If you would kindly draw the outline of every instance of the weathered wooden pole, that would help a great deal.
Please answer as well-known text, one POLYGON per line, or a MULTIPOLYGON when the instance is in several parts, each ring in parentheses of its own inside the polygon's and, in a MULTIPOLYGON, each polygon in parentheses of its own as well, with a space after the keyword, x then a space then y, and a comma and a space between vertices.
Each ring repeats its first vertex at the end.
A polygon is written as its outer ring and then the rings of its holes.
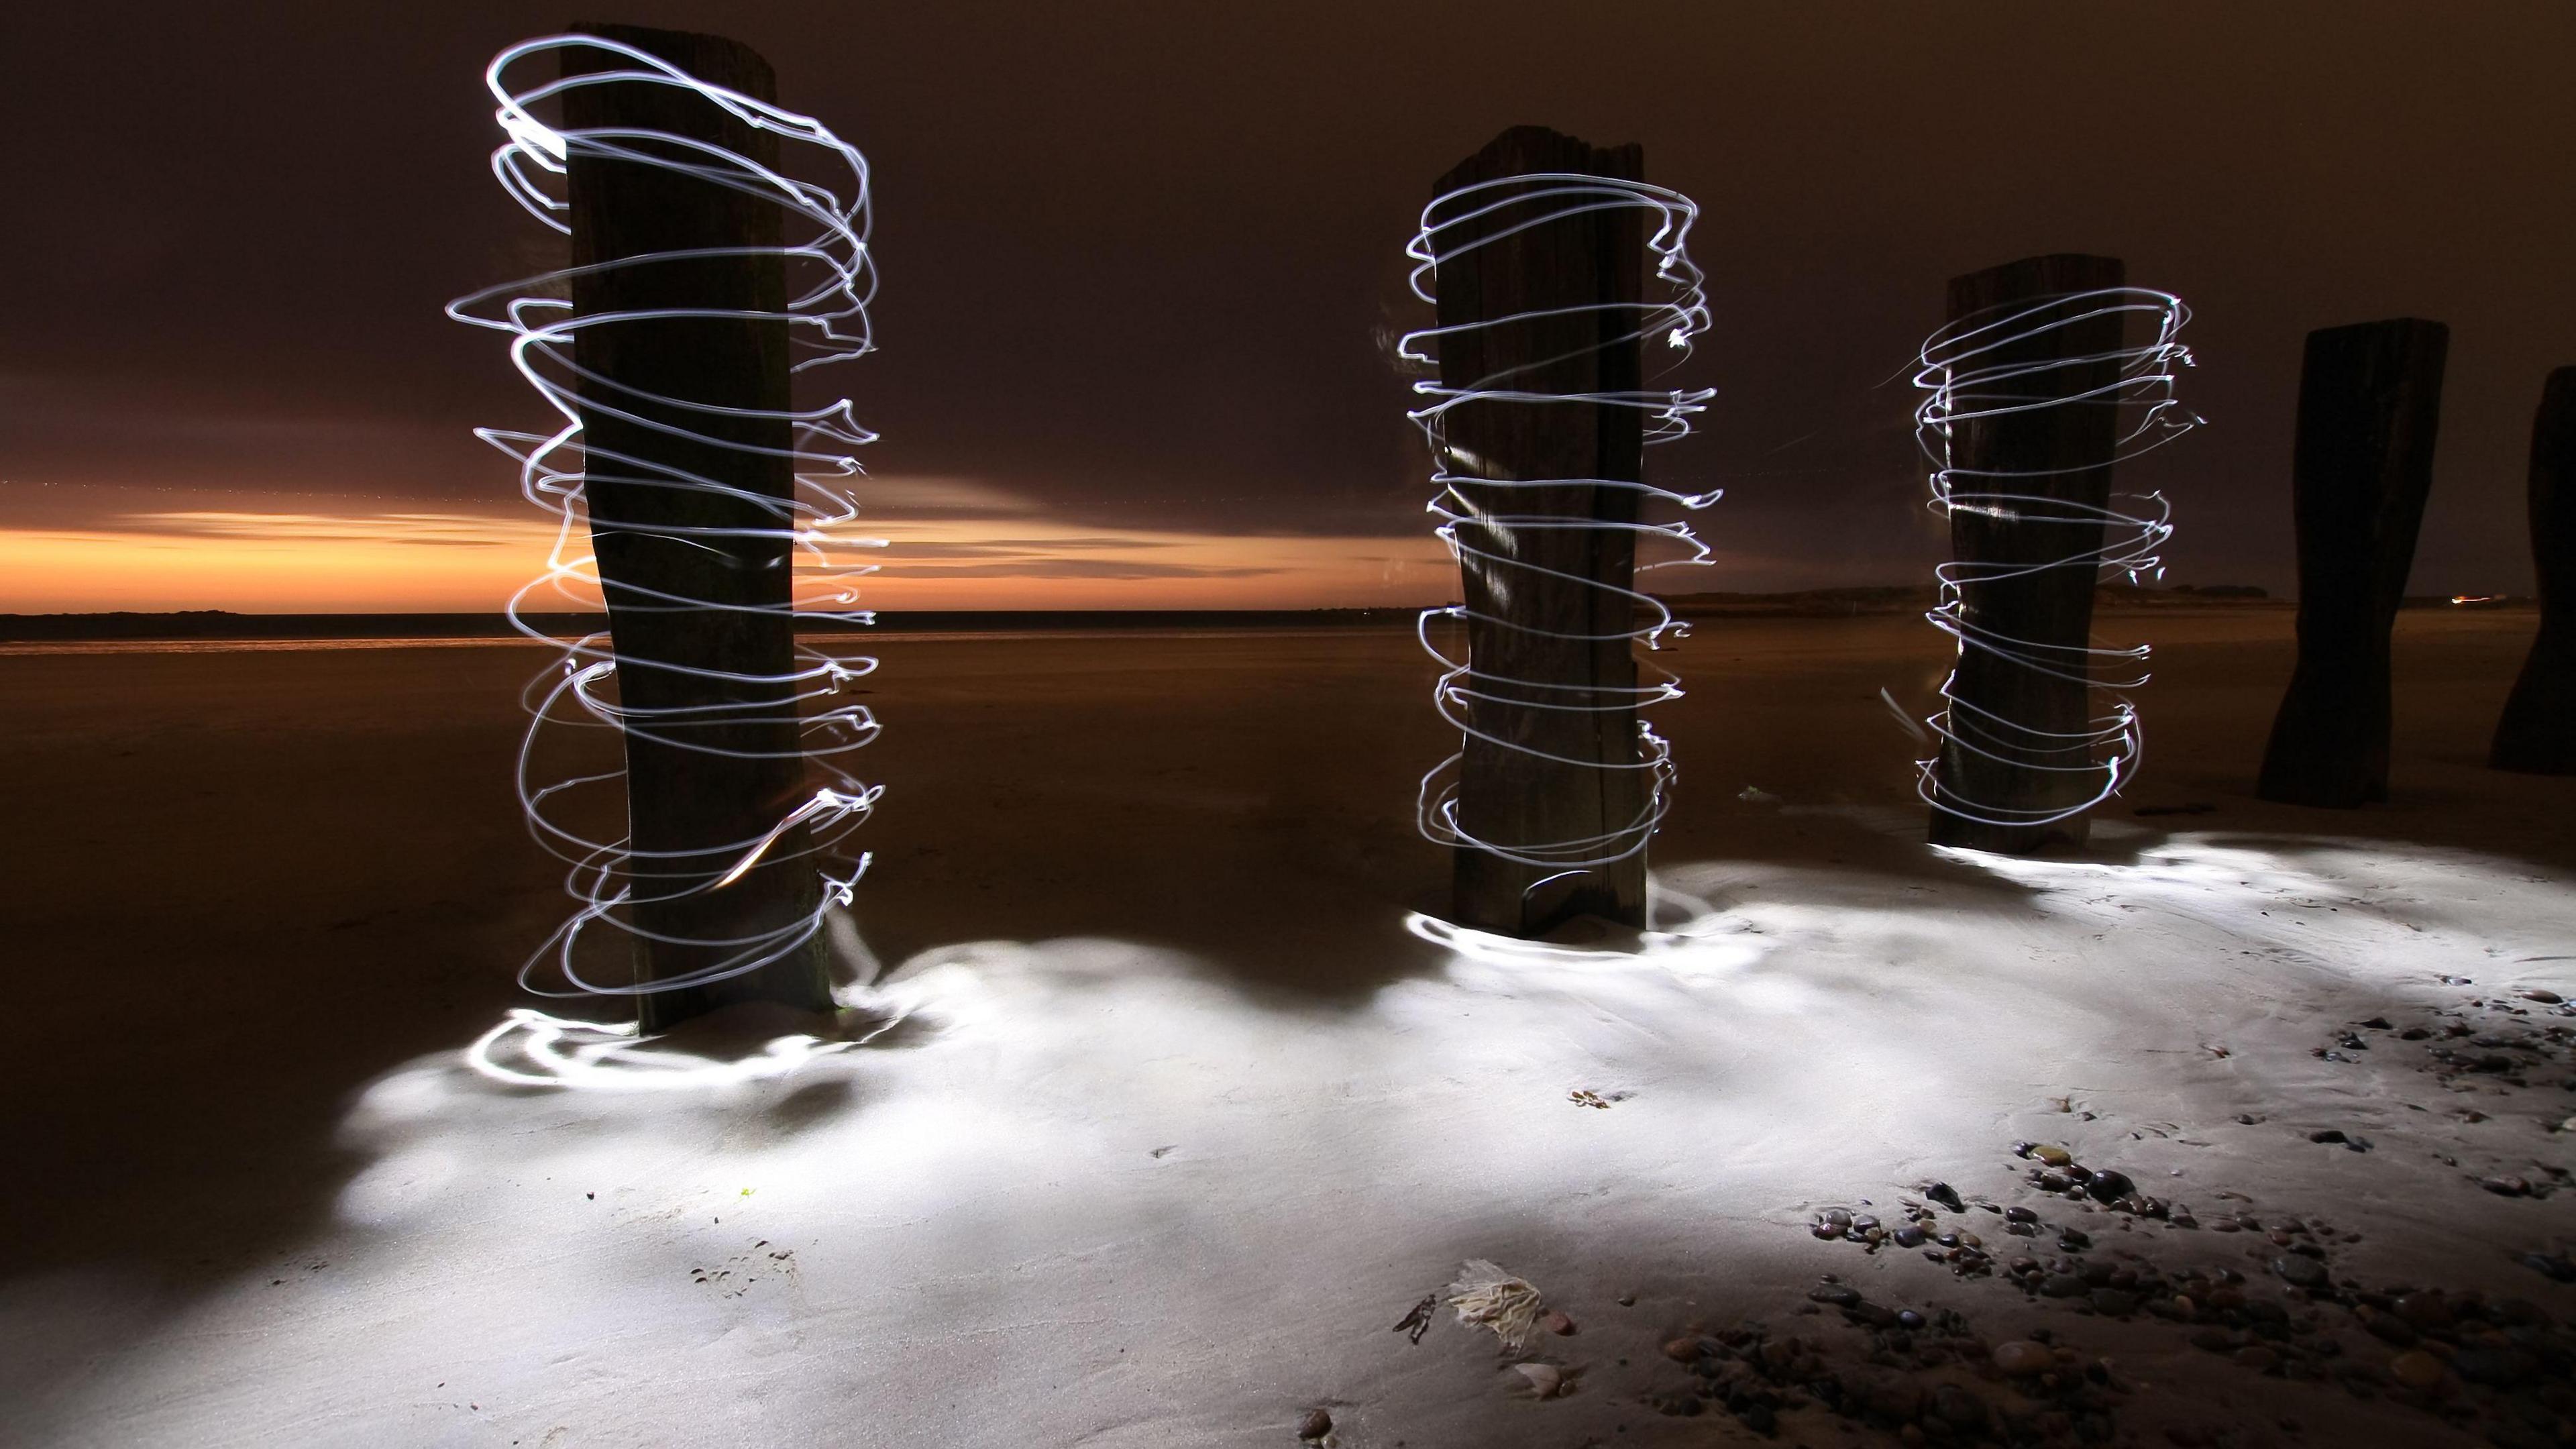
POLYGON ((2292 475, 2298 554, 2297 664, 2268 741, 2256 793, 2269 801, 2349 809, 2387 798, 2392 715, 2390 643, 2431 481, 2448 333, 2440 322, 2401 318, 2313 331, 2306 340, 2292 475))
MULTIPOLYGON (((1957 492, 2019 494, 2075 505, 2057 514, 2035 513, 2032 505, 1960 506, 1950 509, 1951 557, 1961 570, 1959 622, 1971 631, 2017 642, 2011 651, 2046 664, 2038 669, 2001 651, 1964 646, 1949 685, 1949 726, 1933 777, 1936 797, 1956 804, 1931 811, 1929 838, 1935 844, 2023 854, 2055 841, 2081 846, 2088 836, 2087 816, 2029 823, 2084 804, 2100 786, 2093 760, 2088 645, 2120 414, 2110 403, 2046 405, 2118 384, 2124 313, 2106 307, 2104 314, 2053 326, 2005 329, 2011 339, 1975 360, 1976 367, 2033 367, 2004 386, 2034 403, 1952 423, 1948 453, 1957 492)), ((2053 253, 1951 279, 1947 315, 1952 326, 1997 321, 2049 298, 2124 287, 2124 264, 2116 258, 2053 253)), ((1994 409, 2003 399, 1989 392, 1971 402, 1994 409)))
MULTIPOLYGON (((668 308, 762 314, 656 318, 585 327, 576 334, 589 523, 610 620, 620 704, 632 716, 625 742, 639 986, 710 968, 742 953, 741 943, 792 928, 816 912, 820 888, 802 827, 789 828, 740 879, 709 889, 807 795, 795 706, 782 679, 794 669, 789 545, 781 535, 794 485, 786 421, 706 411, 711 408, 783 413, 790 405, 784 259, 772 251, 668 260, 575 273, 571 295, 576 318, 668 308), (685 474, 750 496, 676 483, 685 474)), ((656 166, 575 151, 568 173, 574 267, 695 249, 777 247, 783 222, 775 202, 656 166)), ((656 131, 713 143, 774 166, 778 144, 686 89, 635 81, 577 86, 564 97, 567 128, 656 131)), ((639 997, 647 1032, 736 1001, 763 1000, 819 1011, 832 1005, 819 937, 747 975, 639 997)), ((718 37, 614 24, 574 28, 648 52, 701 79, 765 101, 776 97, 772 67, 744 45, 718 37)), ((633 69, 633 62, 594 48, 565 52, 581 73, 633 69)), ((686 162, 698 157, 650 140, 620 142, 686 162)))
POLYGON ((2490 754, 2493 769, 2556 775, 2576 774, 2576 366, 2558 368, 2548 378, 2534 422, 2528 482, 2529 524, 2541 613, 2539 631, 2499 721, 2490 754))
MULTIPOLYGON (((1495 399, 1464 402, 1445 416, 1446 467, 1470 515, 1458 525, 1473 691, 1477 692, 1457 784, 1457 821, 1464 835, 1510 848, 1595 839, 1614 853, 1633 841, 1654 782, 1641 764, 1632 651, 1634 535, 1619 527, 1525 527, 1490 521, 1492 515, 1545 516, 1616 524, 1636 521, 1636 492, 1577 481, 1536 488, 1479 487, 1475 480, 1640 480, 1644 430, 1638 409, 1574 401, 1539 403, 1495 399)), ((1530 220, 1528 210, 1510 208, 1444 229, 1436 289, 1439 326, 1439 371, 1443 388, 1490 386, 1547 395, 1635 392, 1643 384, 1635 305, 1642 299, 1645 240, 1640 209, 1614 205, 1546 222, 1477 246, 1478 239, 1530 220), (1555 313, 1502 325, 1474 325, 1529 313, 1555 313)), ((1454 915, 1461 924, 1527 937, 1586 913, 1637 927, 1645 923, 1645 850, 1581 868, 1530 864, 1466 846, 1454 851, 1454 915)), ((1511 128, 1440 179, 1436 197, 1479 182, 1550 173, 1643 179, 1640 146, 1601 148, 1539 126, 1511 128)), ((1470 211, 1509 193, 1483 190, 1434 217, 1470 211)))

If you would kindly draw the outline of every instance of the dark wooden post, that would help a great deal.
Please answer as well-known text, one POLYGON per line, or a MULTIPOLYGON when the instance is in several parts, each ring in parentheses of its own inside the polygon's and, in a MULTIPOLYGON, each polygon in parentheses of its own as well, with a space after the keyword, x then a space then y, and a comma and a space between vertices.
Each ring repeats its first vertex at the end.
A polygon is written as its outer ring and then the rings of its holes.
MULTIPOLYGON (((1463 544, 1529 565, 1481 565, 1471 554, 1462 574, 1474 690, 1508 697, 1470 706, 1477 730, 1586 765, 1552 762, 1469 735, 1464 744, 1456 797, 1459 825, 1469 836, 1509 847, 1612 836, 1640 818, 1652 783, 1640 763, 1632 647, 1634 535, 1615 528, 1515 528, 1471 519, 1458 525, 1463 544)), ((1482 329, 1472 323, 1519 314, 1640 301, 1645 237, 1639 209, 1614 206, 1531 228, 1463 253, 1437 269, 1437 319, 1442 328, 1467 327, 1440 340, 1441 385, 1464 389, 1509 371, 1501 386, 1541 394, 1635 391, 1642 383, 1639 343, 1614 340, 1635 327, 1635 311, 1580 311, 1482 329)), ((1444 418, 1448 471, 1485 479, 1641 479, 1643 426, 1636 409, 1585 404, 1469 401, 1444 418)), ((1454 852, 1454 911, 1461 924, 1528 937, 1584 913, 1639 927, 1645 923, 1645 851, 1589 869, 1531 866, 1465 846, 1454 852)), ((1521 174, 1566 173, 1642 180, 1641 147, 1600 148, 1539 126, 1512 127, 1440 180, 1437 193, 1521 174)), ((1457 493, 1476 512, 1634 522, 1636 493, 1582 483, 1535 489, 1482 488, 1462 480, 1457 493)), ((1530 218, 1509 210, 1441 232, 1444 253, 1530 218)), ((1503 194, 1484 191, 1457 209, 1483 206, 1503 194)))
MULTIPOLYGON (((780 530, 793 489, 789 425, 654 403, 655 396, 715 407, 780 411, 789 407, 789 335, 784 321, 696 317, 617 322, 577 332, 588 513, 617 659, 621 705, 654 713, 653 729, 686 745, 643 738, 630 727, 625 742, 630 838, 640 885, 648 895, 712 884, 808 793, 788 687, 715 676, 785 676, 794 666, 789 548, 781 538, 713 535, 706 530, 780 530), (755 499, 671 484, 672 473, 698 474, 755 499), (722 447, 651 426, 657 422, 723 440, 722 447)), ((574 154, 568 176, 575 267, 666 251, 778 245, 783 221, 773 202, 642 163, 574 154)), ((704 969, 739 952, 715 943, 756 937, 809 917, 820 898, 803 828, 783 834, 749 872, 723 888, 636 904, 633 917, 643 931, 682 942, 637 940, 638 985, 704 969)), ((784 261, 773 254, 654 262, 575 275, 572 300, 577 317, 675 307, 784 313, 784 261)), ((623 82, 577 87, 564 98, 568 128, 646 128, 718 144, 775 165, 777 138, 738 123, 699 96, 671 86, 623 82)), ((732 1002, 761 999, 819 1011, 831 1004, 820 938, 746 976, 639 997, 647 1032, 732 1002)), ((747 47, 719 37, 625 26, 579 25, 576 31, 618 41, 667 60, 691 75, 766 101, 776 95, 772 67, 747 47)), ((585 47, 564 53, 583 73, 632 68, 623 58, 585 47)))
POLYGON ((2271 733, 2256 790, 2264 800, 2348 809, 2387 798, 2391 725, 2390 636, 2405 588, 2431 478, 2448 333, 2441 323, 2402 318, 2313 331, 2306 340, 2293 467, 2298 559, 2297 664, 2271 733))
POLYGON ((2576 775, 2576 367, 2561 367, 2549 376, 2534 422, 2528 482, 2529 523, 2541 613, 2539 631, 2498 724, 2490 759, 2492 768, 2537 774, 2576 775))
MULTIPOLYGON (((1952 559, 1963 565, 2020 568, 2077 560, 2009 577, 1962 582, 1962 622, 1975 629, 2026 642, 2015 647, 2046 662, 2051 671, 2085 678, 2103 524, 2097 513, 2108 506, 2119 417, 2114 405, 2037 406, 1952 425, 1949 464, 1964 475, 1998 472, 2019 476, 1955 479, 1955 491, 2023 494, 2080 505, 2083 521, 2031 517, 2022 509, 1955 508, 1949 513, 1952 559)), ((1935 795, 2013 823, 1994 824, 1935 807, 1928 832, 1932 843, 2023 854, 2055 840, 2081 846, 2089 823, 2082 814, 2044 825, 2017 822, 2080 805, 2100 787, 2090 746, 2068 744, 2090 732, 2091 688, 1973 646, 1960 652, 1951 684, 1950 734, 1935 766, 1935 795)), ((2037 256, 1952 279, 1947 290, 1950 323, 1996 320, 2051 297, 2122 287, 2126 277, 2121 260, 2077 254, 2037 256)), ((2112 387, 2118 379, 2123 314, 2108 314, 2037 331, 1973 361, 1979 367, 2096 358, 2037 372, 2002 385, 2037 402, 2112 387)))

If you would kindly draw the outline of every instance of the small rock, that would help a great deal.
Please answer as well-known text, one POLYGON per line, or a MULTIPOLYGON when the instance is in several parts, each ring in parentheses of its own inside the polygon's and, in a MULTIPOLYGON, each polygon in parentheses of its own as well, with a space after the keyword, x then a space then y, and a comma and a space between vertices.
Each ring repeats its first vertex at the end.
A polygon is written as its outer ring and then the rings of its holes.
POLYGON ((2529 1355, 2510 1349, 2463 1348, 2452 1359, 2450 1367, 2465 1380, 2494 1387, 2509 1387, 2529 1377, 2536 1365, 2529 1355))
POLYGON ((1939 1203, 1954 1212, 1965 1212, 1965 1206, 1959 1194, 1946 1182, 1935 1182, 1924 1190, 1924 1195, 1928 1200, 1939 1203))
POLYGON ((2110 1317, 2125 1317, 2135 1311, 2137 1300, 2135 1294, 2114 1288, 2098 1288, 2088 1296, 2088 1300, 2097 1313, 2110 1317))
POLYGON ((2543 1004, 2552 1005, 2561 1004, 2564 999, 2560 994, 2544 989, 2531 989, 2519 993, 2523 999, 2543 1004))
POLYGON ((1925 1234, 1918 1225, 1908 1224, 1897 1228, 1892 1236, 1899 1246, 1908 1248, 1919 1247, 1925 1240, 1925 1234))
POLYGON ((1578 1331, 1575 1321, 1563 1311, 1551 1309, 1542 1315, 1538 1322, 1549 1332, 1559 1336, 1572 1336, 1578 1331))
POLYGON ((1632 1292, 1619 1295, 1615 1301, 1620 1307, 1633 1307, 1637 1300, 1637 1295, 1632 1292))
POLYGON ((2309 1134, 2308 1141, 2318 1144, 2337 1144, 2346 1141, 2344 1133, 2336 1129, 2323 1129, 2309 1134))
POLYGON ((2487 1191, 2500 1196, 2513 1197, 2529 1196, 2532 1188, 2527 1180, 2517 1176, 2500 1176, 2483 1179, 2480 1185, 2487 1191))
POLYGON ((1916 1310, 1906 1309, 1898 1311, 1897 1318, 1899 1326, 1908 1330, 1920 1330, 1926 1326, 1927 1321, 1923 1315, 1916 1310))
POLYGON ((2453 1316, 2448 1301, 2439 1292, 2417 1292, 2398 1297, 2393 1310, 2412 1327, 2421 1331, 2430 1331, 2450 1326, 2453 1316))
POLYGON ((2086 1190, 2097 1202, 2110 1203, 2134 1194, 2136 1190, 2134 1182, 2124 1174, 2116 1171, 2098 1171, 2085 1184, 2086 1190))
POLYGON ((2082 1278, 2073 1274, 2055 1274, 2048 1277, 2040 1287, 2040 1295, 2051 1298, 2073 1298, 2086 1295, 2090 1290, 2082 1278))
POLYGON ((2054 1366, 2054 1356, 2048 1348, 2030 1341, 2011 1341, 1997 1346, 1992 1352, 1992 1360, 1998 1369, 2011 1377, 2029 1377, 2046 1371, 2054 1366))
POLYGON ((1328 1412, 1320 1407, 1308 1411, 1299 1422, 1297 1428, 1297 1437, 1302 1440, 1315 1441, 1325 1438, 1332 1430, 1333 1422, 1328 1412))
POLYGON ((2069 1166, 2073 1162, 2072 1154, 2062 1146, 2043 1144, 2035 1144, 2030 1151, 2030 1155, 2051 1166, 2062 1168, 2069 1166))
POLYGON ((2565 1258, 2535 1252, 2523 1255, 2520 1261, 2523 1265, 2556 1281, 2564 1283, 2576 1282, 2576 1264, 2565 1258))
POLYGON ((1557 1397, 1564 1391, 1565 1383, 1562 1371, 1555 1366, 1542 1363, 1521 1363, 1512 1366, 1513 1370, 1523 1378, 1535 1397, 1541 1399, 1557 1397))
POLYGON ((2445 1367, 2439 1359, 2421 1350, 2411 1350, 2394 1356, 2389 1365, 2389 1373, 2406 1387, 2419 1391, 2427 1391, 2437 1386, 2446 1374, 2445 1367))
POLYGON ((2280 1367, 2281 1355, 2274 1349, 2258 1344, 2239 1349, 2233 1355, 2233 1360, 2238 1366, 2261 1372, 2269 1372, 2280 1367))
POLYGON ((1848 1307, 1860 1302, 1861 1295, 1850 1286, 1839 1284, 1825 1284, 1812 1289, 1807 1296, 1812 1301, 1836 1307, 1848 1307))
POLYGON ((1704 1355, 1703 1341, 1696 1337, 1684 1336, 1665 1341, 1661 1350, 1667 1358, 1679 1363, 1688 1364, 1695 1362, 1704 1355))
POLYGON ((2293 1254, 2273 1259, 2270 1265, 2275 1274, 2296 1288, 2313 1289, 2324 1287, 2329 1282, 2326 1267, 2314 1258, 2293 1254))

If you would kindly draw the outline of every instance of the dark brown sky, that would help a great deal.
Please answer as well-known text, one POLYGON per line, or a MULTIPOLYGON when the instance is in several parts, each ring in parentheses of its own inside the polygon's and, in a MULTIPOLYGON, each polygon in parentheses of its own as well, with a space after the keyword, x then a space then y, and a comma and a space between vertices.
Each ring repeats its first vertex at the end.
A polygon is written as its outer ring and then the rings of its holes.
MULTIPOLYGON (((2301 337, 2308 328, 2412 312, 2454 329, 2439 470, 2415 579, 2420 590, 2529 587, 2520 502, 2530 414, 2547 368, 2576 360, 2576 7, 2562 3, 1756 4, 687 4, 642 0, 608 18, 730 32, 777 62, 783 97, 865 149, 878 169, 882 352, 840 374, 883 441, 871 469, 1003 488, 1082 528, 1418 534, 1422 462, 1378 334, 1418 318, 1401 291, 1400 251, 1431 179, 1507 123, 1644 143, 1651 177, 1697 197, 1716 325, 1694 367, 1721 390, 1703 437, 1657 455, 1668 476, 1730 487, 1703 531, 1741 561, 1707 588, 1921 579, 1939 554, 1908 435, 1904 365, 1954 273, 2044 250, 2106 251, 2195 307, 2188 401, 2212 421, 2153 474, 2179 503, 2173 579, 2289 584, 2288 443, 2301 337)), ((493 186, 482 63, 506 41, 563 28, 544 5, 14 4, 0 28, 1 233, 0 526, 76 522, 151 497, 148 508, 218 509, 287 492, 375 495, 386 507, 499 508, 512 478, 465 430, 537 416, 491 338, 443 319, 445 299, 527 269, 539 232, 493 186)))

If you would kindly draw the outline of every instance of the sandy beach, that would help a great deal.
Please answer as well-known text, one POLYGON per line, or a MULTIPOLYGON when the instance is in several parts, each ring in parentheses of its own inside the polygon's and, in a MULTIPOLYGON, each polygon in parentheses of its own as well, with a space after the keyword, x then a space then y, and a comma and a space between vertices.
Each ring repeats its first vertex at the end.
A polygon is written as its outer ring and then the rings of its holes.
MULTIPOLYGON (((527 1006, 512 974, 563 912, 555 865, 524 837, 509 783, 535 647, 482 643, 280 649, 20 646, 0 658, 13 1186, 0 1305, 0 1440, 33 1445, 458 1444, 1279 1445, 1320 1409, 1345 1447, 1757 1443, 1762 1416, 1692 1399, 1692 1385, 1765 1372, 1743 1324, 1829 1367, 1854 1402, 1946 1382, 1984 1406, 1954 1442, 2459 1444, 2557 1441, 2569 1409, 2473 1355, 2550 1351, 2576 1300, 2539 1265, 2576 1249, 2576 1008, 2576 782, 2486 771, 2486 739, 2535 625, 2531 612, 2411 610, 2400 616, 2393 800, 2348 814, 2256 802, 2251 779, 2293 655, 2285 607, 2110 611, 2104 636, 2155 643, 2144 774, 2099 814, 2088 854, 2011 861, 1927 849, 1906 735, 1878 694, 1928 708, 1947 640, 1910 617, 1706 621, 1670 660, 1692 693, 1656 716, 1682 767, 1676 811, 1652 850, 1658 930, 1536 947, 1440 939, 1444 855, 1414 834, 1414 782, 1447 748, 1409 630, 1363 629, 889 637, 878 641, 875 862, 835 938, 849 1003, 885 1029, 863 1046, 785 1045, 731 1068, 521 1023, 484 1055, 557 1084, 499 1082, 464 1055, 527 1006), (1477 1258, 1525 1278, 1567 1322, 1513 1353, 1442 1305, 1417 1343, 1390 1328, 1477 1258), (2437 1352, 2370 1329, 2366 1298, 2410 1287, 2474 1304, 2437 1352), (2125 1177, 2163 1216, 2041 1190, 2023 1142, 2125 1177), (1928 1234, 1872 1250, 1810 1229, 1834 1210, 1928 1234), (1925 1260, 1943 1233, 1979 1236, 1992 1263, 1925 1260), (2024 1377, 1990 1350, 2034 1341, 2064 1352, 2024 1377)), ((1781 1393, 1778 1443, 1897 1443, 1894 1421, 1781 1393)))

